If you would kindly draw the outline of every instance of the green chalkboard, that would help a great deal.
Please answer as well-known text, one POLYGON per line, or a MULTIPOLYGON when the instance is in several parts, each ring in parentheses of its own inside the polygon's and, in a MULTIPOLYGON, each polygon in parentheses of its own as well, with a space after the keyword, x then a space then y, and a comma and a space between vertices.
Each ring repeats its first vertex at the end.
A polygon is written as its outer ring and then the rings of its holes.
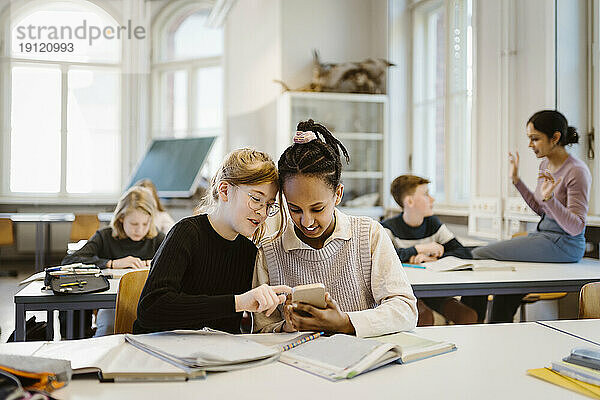
POLYGON ((198 138, 170 139, 154 139, 132 177, 129 187, 139 180, 146 178, 151 179, 157 188, 160 197, 190 197, 196 189, 200 178, 200 171, 216 138, 212 137, 202 137, 198 138))

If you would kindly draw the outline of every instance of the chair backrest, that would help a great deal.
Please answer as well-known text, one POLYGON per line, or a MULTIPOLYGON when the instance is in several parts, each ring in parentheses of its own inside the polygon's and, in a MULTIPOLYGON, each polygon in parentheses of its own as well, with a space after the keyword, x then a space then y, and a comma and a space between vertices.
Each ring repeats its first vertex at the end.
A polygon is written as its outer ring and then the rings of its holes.
POLYGON ((132 333, 133 324, 137 317, 137 307, 140 296, 148 276, 149 270, 135 270, 124 274, 120 280, 117 294, 114 331, 115 334, 126 333, 132 333))
POLYGON ((87 240, 99 229, 100 223, 99 219, 97 214, 76 214, 73 222, 71 226, 70 239, 68 239, 72 242, 76 242, 80 240, 87 240))
POLYGON ((0 246, 9 246, 14 244, 13 221, 7 218, 0 218, 0 246))
POLYGON ((579 302, 579 318, 600 318, 600 282, 592 282, 594 283, 589 283, 583 286, 580 291, 579 302))

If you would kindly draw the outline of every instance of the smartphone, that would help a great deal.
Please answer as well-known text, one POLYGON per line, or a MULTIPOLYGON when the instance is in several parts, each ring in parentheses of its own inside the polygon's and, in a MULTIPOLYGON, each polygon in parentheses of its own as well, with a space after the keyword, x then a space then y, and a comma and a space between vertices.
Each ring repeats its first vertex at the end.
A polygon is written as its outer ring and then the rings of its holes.
POLYGON ((319 308, 326 308, 325 293, 325 289, 324 284, 320 283, 315 283, 313 284, 301 285, 297 286, 292 289, 292 302, 297 303, 306 303, 319 308))

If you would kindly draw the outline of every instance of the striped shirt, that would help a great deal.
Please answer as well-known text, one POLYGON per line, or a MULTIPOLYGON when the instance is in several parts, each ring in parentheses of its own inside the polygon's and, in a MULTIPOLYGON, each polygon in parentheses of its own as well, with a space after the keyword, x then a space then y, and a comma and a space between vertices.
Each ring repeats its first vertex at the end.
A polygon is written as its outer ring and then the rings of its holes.
POLYGON ((426 244, 434 242, 444 246, 444 256, 452 255, 461 258, 471 258, 470 251, 462 246, 451 231, 435 216, 425 217, 421 225, 414 227, 405 223, 402 212, 400 215, 381 222, 390 238, 391 238, 397 253, 402 262, 409 262, 410 258, 418 254, 415 246, 419 244, 426 244))

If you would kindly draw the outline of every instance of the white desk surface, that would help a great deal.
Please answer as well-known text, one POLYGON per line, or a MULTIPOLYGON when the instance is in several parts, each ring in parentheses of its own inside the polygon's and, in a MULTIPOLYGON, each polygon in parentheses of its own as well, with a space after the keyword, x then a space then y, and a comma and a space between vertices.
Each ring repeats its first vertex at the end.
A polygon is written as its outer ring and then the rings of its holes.
POLYGON ((118 287, 119 279, 108 279, 110 286, 108 290, 101 292, 85 294, 55 296, 51 290, 41 290, 44 286, 43 281, 34 281, 30 283, 14 295, 15 299, 15 302, 39 302, 52 301, 52 298, 59 298, 61 301, 67 298, 70 300, 76 301, 84 296, 87 300, 88 297, 99 297, 116 296, 118 287), (26 297, 29 300, 23 301, 26 297))
POLYGON ((549 321, 540 321, 540 323, 545 324, 569 333, 600 344, 600 319, 583 319, 581 320, 571 320, 549 321))
MULTIPOLYGON (((14 222, 72 222, 75 218, 75 214, 71 213, 0 213, 0 218, 10 218, 14 222)), ((101 212, 103 213, 97 213, 99 220, 103 222, 109 222, 112 217, 112 213, 101 212)))
MULTIPOLYGON (((331 382, 280 363, 238 371, 209 374, 206 380, 162 383, 100 383, 94 379, 77 379, 54 394, 60 399, 109 399, 124 398, 139 399, 190 398, 217 399, 306 399, 307 395, 335 399, 399 398, 420 399, 504 399, 508 398, 579 399, 587 398, 527 375, 526 369, 543 367, 569 354, 571 349, 586 343, 580 339, 535 323, 435 327, 417 328, 416 333, 432 339, 453 341, 457 346, 458 351, 405 365, 391 365, 346 381, 331 382)), ((34 349, 35 343, 20 343, 0 344, 0 353, 25 353, 28 346, 34 349)))
POLYGON ((442 284, 462 283, 519 282, 552 281, 560 281, 582 279, 593 279, 600 280, 600 260, 587 258, 577 263, 546 263, 502 262, 515 267, 517 271, 460 271, 438 272, 423 269, 403 267, 412 285, 442 284))
MULTIPOLYGON (((14 297, 27 297, 50 296, 54 294, 50 291, 42 291, 44 273, 43 271, 32 275, 28 279, 39 275, 40 280, 35 280, 30 282, 17 293, 14 297)), ((102 274, 109 277, 110 289, 103 292, 89 294, 88 296, 108 294, 109 295, 116 296, 119 281, 121 277, 127 273, 135 271, 140 269, 125 268, 127 269, 105 269, 101 270, 102 274)), ((145 270, 149 270, 149 268, 141 268, 145 270)), ((75 296, 81 296, 80 294, 75 296)), ((74 297, 75 300, 78 297, 74 297)))

